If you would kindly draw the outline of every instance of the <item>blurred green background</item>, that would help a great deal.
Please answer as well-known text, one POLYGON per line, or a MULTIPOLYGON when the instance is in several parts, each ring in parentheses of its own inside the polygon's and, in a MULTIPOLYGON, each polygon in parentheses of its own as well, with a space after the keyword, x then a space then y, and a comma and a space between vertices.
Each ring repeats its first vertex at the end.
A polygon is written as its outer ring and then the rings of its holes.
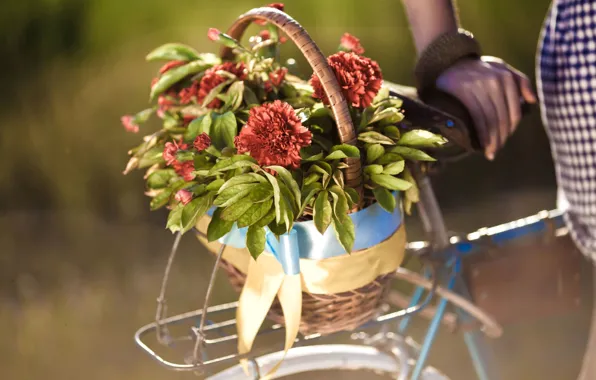
MULTIPOLYGON (((7 0, 0 15, 0 76, 4 89, 0 94, 0 181, 0 379, 166 379, 192 376, 166 372, 144 357, 131 341, 136 327, 151 320, 167 250, 173 239, 164 229, 165 213, 150 213, 140 172, 124 177, 121 173, 127 160, 126 151, 137 143, 139 136, 125 133, 119 122, 119 116, 145 108, 149 84, 159 64, 144 62, 145 54, 162 43, 177 41, 191 45, 200 51, 217 51, 205 36, 209 26, 225 30, 239 14, 264 2, 243 0, 196 1, 116 0, 7 0)), ((539 210, 554 207, 554 175, 547 141, 535 109, 492 164, 477 156, 448 167, 433 179, 452 230, 464 231, 529 215, 539 210)), ((369 56, 380 63, 387 80, 411 85, 415 54, 400 0, 286 0, 286 10, 306 27, 324 52, 333 52, 343 31, 359 36, 369 56)), ((487 54, 499 56, 533 77, 536 45, 549 0, 459 0, 462 25, 476 34, 487 54)), ((172 313, 200 307, 212 261, 193 238, 186 237, 173 276, 172 313)), ((432 362, 456 379, 473 379, 471 367, 459 337, 446 334, 433 354, 432 362)), ((528 364, 511 371, 510 379, 571 379, 581 357, 551 360, 550 377, 536 377, 536 367, 528 364)), ((539 363, 543 358, 536 348, 552 343, 552 334, 539 334, 527 345, 509 336, 509 355, 529 353, 539 363)), ((555 338, 581 351, 586 319, 577 317, 582 330, 555 338)), ((222 277, 218 280, 216 301, 233 300, 235 296, 222 277)), ((296 50, 286 45, 285 55, 296 55, 296 50)), ((301 60, 304 76, 312 73, 301 60)), ((411 236, 417 237, 414 218, 411 236)))

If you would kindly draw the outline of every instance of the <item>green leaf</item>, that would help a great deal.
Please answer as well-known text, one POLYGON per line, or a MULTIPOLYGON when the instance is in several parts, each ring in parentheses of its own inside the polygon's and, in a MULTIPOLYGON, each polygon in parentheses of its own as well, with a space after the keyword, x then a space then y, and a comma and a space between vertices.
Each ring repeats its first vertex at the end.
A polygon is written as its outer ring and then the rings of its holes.
POLYGON ((160 189, 166 187, 170 184, 171 179, 177 176, 176 172, 172 169, 162 169, 151 173, 147 179, 147 186, 152 189, 160 189))
POLYGON ((230 99, 228 103, 229 108, 233 111, 236 111, 242 105, 244 89, 244 81, 236 81, 230 86, 227 92, 227 95, 230 99))
POLYGON ((195 119, 191 121, 186 130, 184 136, 184 140, 188 142, 194 141, 197 136, 203 133, 210 134, 211 124, 212 122, 211 113, 208 113, 195 119))
POLYGON ((140 168, 144 168, 152 166, 156 164, 164 163, 163 156, 163 152, 165 146, 161 145, 152 148, 142 155, 139 161, 138 166, 140 168))
POLYGON ((311 173, 316 173, 320 174, 324 176, 328 176, 331 175, 331 172, 324 169, 318 164, 314 164, 309 168, 308 172, 311 173))
POLYGON ((212 65, 199 60, 193 61, 185 65, 174 68, 161 75, 157 82, 152 86, 150 94, 150 100, 153 101, 159 95, 181 80, 190 75, 198 73, 210 67, 212 65))
POLYGON ((385 153, 384 147, 380 144, 376 143, 374 144, 367 144, 366 150, 367 158, 367 163, 371 164, 372 163, 373 163, 385 153))
POLYGON ((375 111, 375 107, 368 107, 362 112, 361 119, 358 130, 360 130, 359 131, 363 129, 369 124, 369 120, 371 120, 375 111))
POLYGON ((374 131, 370 131, 368 132, 364 132, 359 134, 358 136, 358 140, 368 143, 374 144, 395 145, 395 143, 392 139, 374 131))
POLYGON ((318 146, 316 146, 310 145, 312 146, 305 147, 300 150, 301 159, 308 162, 320 160, 322 157, 323 159, 323 154, 318 146))
POLYGON ((404 170, 405 165, 405 161, 398 161, 389 164, 385 166, 382 172, 384 174, 392 175, 396 175, 400 173, 404 170))
POLYGON ((413 186, 409 182, 389 175, 383 174, 371 174, 371 180, 375 183, 390 190, 406 190, 413 186))
POLYGON ((182 189, 185 189, 196 185, 196 182, 194 181, 187 182, 182 179, 181 179, 177 181, 170 185, 170 189, 171 189, 173 194, 182 189))
POLYGON ((347 144, 340 144, 342 145, 337 145, 332 147, 332 152, 338 151, 342 151, 347 157, 354 158, 360 158, 360 152, 358 148, 356 146, 347 144))
POLYGON ((389 137, 395 139, 399 139, 400 137, 400 133, 399 129, 395 126, 394 125, 390 125, 382 129, 384 133, 384 134, 389 137))
POLYGON ((398 142, 399 145, 404 145, 412 147, 436 147, 444 144, 448 141, 441 136, 430 132, 425 130, 412 130, 407 132, 402 135, 398 142))
POLYGON ((195 196, 199 196, 207 192, 207 186, 204 184, 200 184, 198 185, 191 186, 193 187, 188 189, 191 191, 192 191, 195 196))
POLYGON ((312 173, 308 175, 308 177, 304 180, 303 184, 306 185, 304 186, 312 184, 318 181, 321 177, 322 176, 318 173, 312 173))
POLYGON ((231 84, 231 83, 235 80, 230 78, 216 86, 212 89, 210 91, 204 99, 201 105, 201 107, 206 108, 212 101, 218 97, 225 87, 231 84))
POLYGON ((348 201, 351 202, 352 205, 358 203, 360 198, 358 192, 354 189, 349 187, 345 187, 347 188, 344 188, 344 192, 345 192, 348 198, 348 201))
POLYGON ((236 156, 223 158, 218 161, 209 171, 209 175, 213 175, 219 172, 223 172, 236 169, 243 167, 248 167, 256 165, 256 161, 251 157, 247 155, 234 155, 236 156))
POLYGON ((373 189, 373 193, 377 201, 381 207, 387 211, 392 213, 396 206, 396 199, 392 193, 388 190, 382 187, 378 187, 373 189))
POLYGON ((383 167, 382 165, 374 164, 372 165, 365 166, 364 171, 365 173, 370 174, 381 174, 383 171, 383 167))
POLYGON ((340 150, 336 150, 325 157, 325 160, 329 161, 334 160, 343 159, 348 157, 344 152, 340 150))
POLYGON ((247 106, 260 104, 260 103, 256 95, 253 90, 249 87, 248 86, 244 86, 243 93, 243 99, 244 101, 247 106))
POLYGON ((293 178, 291 173, 286 168, 279 166, 269 166, 268 168, 277 172, 279 176, 292 193, 295 200, 299 209, 300 207, 301 197, 301 193, 300 188, 297 182, 293 178))
POLYGON ((225 182, 225 180, 223 179, 217 179, 207 185, 206 190, 211 191, 218 191, 225 182))
POLYGON ((237 221, 254 203, 245 198, 242 198, 237 201, 224 209, 221 214, 221 218, 228 221, 237 221))
POLYGON ((351 253, 354 244, 355 238, 355 228, 352 219, 348 215, 344 215, 343 219, 333 218, 333 225, 336 236, 338 240, 347 253, 351 253))
POLYGON ((347 215, 349 210, 347 198, 342 188, 336 185, 331 186, 329 190, 332 195, 334 195, 334 202, 333 206, 334 212, 337 218, 341 220, 345 216, 347 215))
POLYGON ((266 232, 263 227, 249 226, 247 233, 246 244, 249 251, 252 257, 256 260, 265 249, 266 239, 266 232))
POLYGON ((195 155, 194 152, 190 151, 179 150, 176 154, 176 160, 182 162, 191 161, 193 160, 195 155))
POLYGON ((273 190, 271 184, 267 183, 261 183, 251 188, 250 192, 247 194, 245 198, 252 203, 258 203, 263 202, 269 199, 273 196, 273 190))
POLYGON ((319 183, 315 183, 311 185, 313 186, 306 187, 304 188, 304 192, 305 196, 302 200, 302 205, 297 215, 297 216, 301 216, 304 212, 304 210, 316 194, 322 190, 322 185, 319 183))
POLYGON ((182 211, 181 218, 182 234, 189 230, 195 226, 199 218, 203 216, 207 212, 211 205, 213 198, 213 194, 208 194, 194 199, 186 205, 184 207, 182 211))
POLYGON ((170 230, 173 233, 180 231, 181 227, 181 218, 183 207, 184 206, 180 203, 179 203, 171 210, 168 216, 167 221, 166 228, 170 230))
POLYGON ((311 115, 312 118, 316 118, 331 117, 332 113, 331 110, 324 105, 320 103, 318 103, 313 107, 311 115))
MULTIPOLYGON (((222 153, 216 148, 212 145, 211 145, 204 150, 204 151, 216 157, 221 157, 222 153)), ((225 147, 224 149, 226 149, 225 147)))
POLYGON ((283 182, 279 182, 281 196, 281 200, 280 204, 282 207, 282 213, 284 224, 286 225, 287 231, 291 229, 295 220, 294 213, 298 211, 297 203, 292 194, 287 187, 283 182))
POLYGON ((188 61, 195 60, 199 59, 199 54, 193 48, 183 44, 175 43, 167 43, 155 49, 149 53, 146 57, 146 61, 165 60, 177 60, 188 61))
POLYGON ((275 207, 271 207, 273 208, 270 208, 267 214, 257 222, 253 225, 259 227, 264 227, 268 225, 275 220, 275 207))
POLYGON ((211 127, 212 131, 213 143, 217 148, 221 149, 225 147, 234 148, 234 138, 237 134, 237 125, 236 118, 233 112, 229 111, 221 115, 214 112, 212 117, 213 121, 211 127))
POLYGON ((274 201, 270 198, 263 202, 254 204, 239 218, 237 222, 238 228, 241 228, 255 224, 269 213, 271 209, 274 201))
POLYGON ((409 189, 405 191, 405 195, 404 199, 405 199, 404 206, 405 210, 408 215, 411 213, 411 204, 419 202, 420 198, 419 197, 419 190, 416 182, 409 169, 406 166, 404 173, 404 180, 405 180, 412 184, 412 185, 409 189))
POLYGON ((333 179, 336 184, 337 185, 342 188, 344 187, 344 179, 343 172, 340 170, 338 169, 334 171, 333 179))
POLYGON ((273 191, 274 203, 276 215, 275 221, 279 224, 281 221, 282 216, 281 211, 281 191, 277 179, 273 176, 265 171, 263 171, 264 174, 273 187, 273 191))
POLYGON ((210 242, 216 241, 230 232, 234 224, 234 221, 227 221, 221 218, 221 212, 224 211, 220 208, 217 208, 214 213, 208 226, 207 233, 207 240, 210 242))
POLYGON ((385 119, 391 123, 397 123, 401 121, 404 117, 402 113, 398 109, 393 107, 390 107, 379 111, 378 108, 372 118, 368 123, 368 126, 378 121, 385 119))
POLYGON ((373 100, 373 104, 378 103, 385 100, 389 97, 390 92, 388 88, 386 87, 381 87, 377 94, 373 100))
POLYGON ((317 195, 314 206, 314 213, 313 217, 315 225, 318 231, 322 234, 326 231, 328 227, 331 222, 332 214, 332 207, 328 198, 328 193, 325 189, 317 195))
POLYGON ((146 122, 151 115, 155 112, 155 108, 149 108, 144 110, 137 113, 133 118, 132 123, 138 125, 146 122))
POLYGON ((287 233, 287 229, 285 225, 286 224, 278 224, 274 221, 270 223, 269 222, 268 227, 273 234, 277 237, 286 233, 287 233))
POLYGON ((221 186, 218 192, 220 193, 227 189, 236 185, 242 184, 253 183, 266 183, 267 181, 264 177, 256 173, 247 173, 237 176, 233 177, 225 182, 225 184, 221 186))
POLYGON ((396 162, 403 161, 404 159, 403 157, 396 153, 388 152, 390 153, 386 153, 375 162, 381 165, 385 165, 390 164, 396 162))
POLYGON ((420 150, 403 146, 395 146, 390 149, 390 152, 399 154, 400 155, 407 159, 418 161, 437 161, 426 153, 420 150))
POLYGON ((169 189, 165 189, 154 197, 153 198, 150 203, 150 209, 152 210, 156 210, 166 205, 169 201, 172 195, 172 191, 169 189))
POLYGON ((245 197, 258 185, 255 183, 245 183, 243 184, 239 184, 232 187, 227 188, 223 191, 221 191, 214 201, 214 205, 221 207, 227 207, 231 205, 240 199, 245 197))

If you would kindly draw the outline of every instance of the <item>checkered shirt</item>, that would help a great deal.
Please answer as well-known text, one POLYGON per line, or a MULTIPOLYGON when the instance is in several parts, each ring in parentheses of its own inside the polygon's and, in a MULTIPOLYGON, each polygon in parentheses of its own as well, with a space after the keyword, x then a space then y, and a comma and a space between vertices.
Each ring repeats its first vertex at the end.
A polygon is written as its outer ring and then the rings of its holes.
POLYGON ((596 263, 596 0, 555 0, 551 6, 542 31, 537 60, 538 93, 541 102, 542 118, 549 137, 556 170, 560 199, 566 208, 566 221, 573 239, 581 251, 596 263))

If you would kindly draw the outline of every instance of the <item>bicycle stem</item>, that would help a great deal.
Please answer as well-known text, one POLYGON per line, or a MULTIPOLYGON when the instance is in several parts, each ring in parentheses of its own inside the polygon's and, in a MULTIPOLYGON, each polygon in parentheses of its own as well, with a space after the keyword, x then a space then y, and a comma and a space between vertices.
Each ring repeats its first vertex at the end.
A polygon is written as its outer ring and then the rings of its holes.
POLYGON ((424 229, 435 249, 439 250, 447 248, 450 244, 449 237, 441 210, 429 179, 423 172, 419 165, 412 165, 411 170, 419 189, 420 199, 417 206, 424 229))

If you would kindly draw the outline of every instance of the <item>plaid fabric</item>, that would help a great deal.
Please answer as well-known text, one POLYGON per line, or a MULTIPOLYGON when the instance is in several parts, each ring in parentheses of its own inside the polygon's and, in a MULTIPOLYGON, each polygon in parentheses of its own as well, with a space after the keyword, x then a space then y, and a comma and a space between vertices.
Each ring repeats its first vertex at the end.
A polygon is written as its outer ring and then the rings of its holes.
POLYGON ((537 61, 538 77, 538 94, 541 102, 542 118, 549 137, 556 170, 560 196, 567 209, 566 219, 572 237, 582 252, 596 263, 596 0, 555 0, 550 9, 543 28, 537 61))

